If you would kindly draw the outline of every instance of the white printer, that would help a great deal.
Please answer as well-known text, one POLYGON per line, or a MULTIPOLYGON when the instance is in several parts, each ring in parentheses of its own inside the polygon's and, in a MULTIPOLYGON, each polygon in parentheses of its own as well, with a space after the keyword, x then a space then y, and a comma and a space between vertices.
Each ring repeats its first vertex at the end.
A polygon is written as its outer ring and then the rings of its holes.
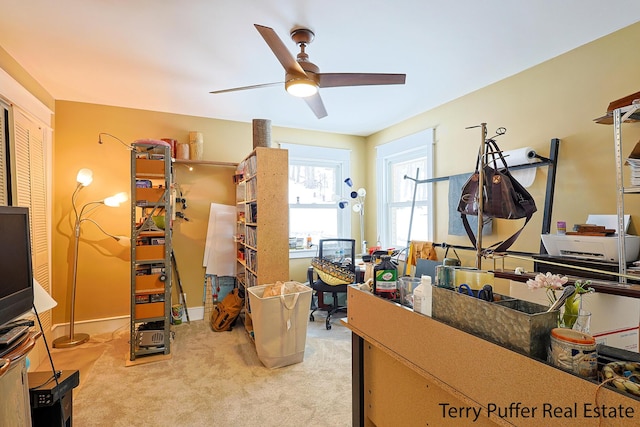
MULTIPOLYGON (((619 262, 618 245, 618 235, 608 236, 570 235, 548 234, 542 234, 541 237, 546 250, 549 255, 610 262, 619 262)), ((630 235, 626 234, 630 220, 630 215, 624 215, 625 242, 625 256, 626 262, 632 262, 638 259, 638 255, 640 251, 640 236, 630 235)), ((611 229, 617 229, 617 215, 589 215, 586 223, 604 226, 611 229)))

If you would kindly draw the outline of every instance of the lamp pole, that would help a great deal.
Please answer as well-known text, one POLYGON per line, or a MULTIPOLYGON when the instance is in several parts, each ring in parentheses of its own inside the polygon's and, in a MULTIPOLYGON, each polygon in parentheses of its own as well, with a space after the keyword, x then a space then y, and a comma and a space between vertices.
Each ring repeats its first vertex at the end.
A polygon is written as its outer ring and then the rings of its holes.
POLYGON ((66 348, 76 346, 88 341, 90 337, 87 333, 82 333, 74 334, 75 318, 75 307, 76 291, 77 277, 78 255, 79 242, 81 225, 81 221, 80 217, 76 216, 74 231, 74 258, 71 295, 70 308, 69 336, 60 337, 53 341, 53 348, 66 348))
POLYGON ((82 222, 87 221, 94 223, 101 232, 117 241, 121 241, 121 238, 108 233, 95 221, 82 216, 87 214, 102 205, 113 206, 119 206, 119 204, 127 200, 128 196, 124 193, 119 193, 103 200, 89 202, 83 205, 79 211, 76 206, 76 196, 80 190, 91 183, 92 179, 92 172, 87 169, 82 169, 78 174, 77 178, 78 184, 72 195, 72 205, 75 216, 74 235, 73 270, 72 275, 70 309, 69 332, 68 336, 63 336, 58 338, 53 341, 53 348, 67 348, 76 346, 87 342, 90 338, 88 334, 84 333, 75 334, 75 304, 78 266, 79 244, 82 222), (85 212, 85 209, 89 206, 93 207, 85 212))

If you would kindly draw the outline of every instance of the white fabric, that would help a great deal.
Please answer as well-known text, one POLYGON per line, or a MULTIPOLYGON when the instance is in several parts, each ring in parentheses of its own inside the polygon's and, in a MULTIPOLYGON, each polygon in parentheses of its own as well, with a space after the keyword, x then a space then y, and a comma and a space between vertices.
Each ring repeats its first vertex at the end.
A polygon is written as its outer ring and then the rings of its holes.
POLYGON ((256 351, 261 362, 268 368, 276 368, 302 362, 303 360, 306 342, 307 325, 309 320, 309 309, 311 302, 311 288, 296 282, 285 282, 284 295, 280 295, 264 298, 262 296, 267 285, 259 285, 248 288, 256 351))
POLYGON ((235 244, 233 239, 236 213, 235 206, 231 206, 212 203, 210 209, 209 221, 208 225, 206 242, 203 261, 203 266, 206 267, 206 274, 210 275, 225 276, 231 276, 235 275, 235 244))

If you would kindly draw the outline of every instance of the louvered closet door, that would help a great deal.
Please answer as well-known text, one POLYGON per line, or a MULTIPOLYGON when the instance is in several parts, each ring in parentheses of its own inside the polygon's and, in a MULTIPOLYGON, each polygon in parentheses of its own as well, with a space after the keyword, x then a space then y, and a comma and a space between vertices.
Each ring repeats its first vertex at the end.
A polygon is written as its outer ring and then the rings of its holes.
MULTIPOLYGON (((30 207, 30 213, 34 277, 44 289, 50 293, 49 241, 47 210, 46 135, 47 130, 23 113, 19 109, 14 107, 13 112, 15 147, 15 161, 16 168, 14 205, 30 207)), ((43 330, 48 331, 51 327, 51 311, 41 316, 43 330)))
POLYGON ((0 103, 0 206, 4 206, 8 205, 8 186, 7 173, 8 169, 7 160, 8 140, 5 134, 5 129, 7 122, 9 109, 7 105, 1 102, 0 103))

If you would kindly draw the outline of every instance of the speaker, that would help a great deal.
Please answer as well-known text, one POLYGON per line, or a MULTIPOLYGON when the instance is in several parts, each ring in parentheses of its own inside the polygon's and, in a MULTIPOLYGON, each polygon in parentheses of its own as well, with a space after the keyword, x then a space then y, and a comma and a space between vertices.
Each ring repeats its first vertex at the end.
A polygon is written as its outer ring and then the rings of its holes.
POLYGON ((31 409, 32 427, 72 427, 72 391, 79 383, 79 371, 74 370, 72 371, 61 371, 56 382, 53 378, 52 372, 29 372, 28 375, 31 409))
POLYGON ((32 427, 72 427, 72 391, 70 390, 50 406, 44 406, 33 408, 31 412, 32 418, 32 427))

